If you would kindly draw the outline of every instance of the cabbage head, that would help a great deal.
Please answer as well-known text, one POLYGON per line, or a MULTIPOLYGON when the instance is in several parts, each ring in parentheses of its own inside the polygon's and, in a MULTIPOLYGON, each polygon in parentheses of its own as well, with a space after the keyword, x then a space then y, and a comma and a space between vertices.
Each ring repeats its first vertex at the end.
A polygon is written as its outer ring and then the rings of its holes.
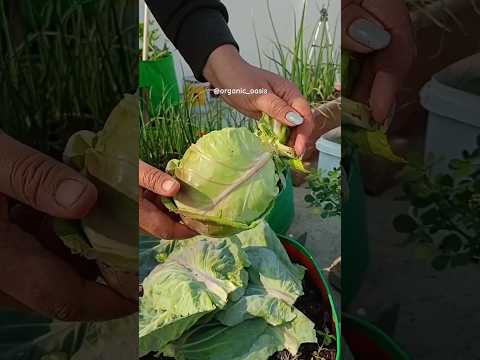
POLYGON ((269 146, 261 141, 259 137, 246 128, 227 128, 206 134, 188 149, 181 160, 171 160, 165 169, 181 183, 181 191, 172 199, 164 199, 164 203, 168 209, 180 215, 184 223, 201 234, 216 237, 229 236, 255 227, 263 217, 267 215, 270 210, 279 191, 278 183, 279 179, 276 169, 274 158, 274 153, 269 146))
POLYGON ((102 130, 96 133, 89 131, 79 131, 70 138, 64 151, 64 162, 85 175, 96 187, 98 191, 97 203, 90 213, 79 222, 56 220, 56 232, 66 245, 72 252, 97 261, 103 276, 108 284, 127 297, 136 299, 138 295, 137 275, 138 270, 138 136, 133 135, 138 133, 138 97, 127 94, 112 111, 102 130))

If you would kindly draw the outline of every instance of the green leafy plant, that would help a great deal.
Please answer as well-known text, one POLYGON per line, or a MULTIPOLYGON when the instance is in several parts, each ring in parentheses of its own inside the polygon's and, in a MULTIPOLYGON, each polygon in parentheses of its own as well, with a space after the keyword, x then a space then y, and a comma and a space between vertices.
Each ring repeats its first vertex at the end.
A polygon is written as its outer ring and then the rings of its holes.
POLYGON ((311 193, 305 196, 305 201, 323 218, 327 218, 341 215, 342 202, 341 195, 341 172, 339 168, 327 172, 326 174, 319 171, 312 172, 307 178, 308 182, 308 187, 311 191, 311 193))
POLYGON ((263 56, 273 63, 276 73, 293 82, 310 103, 315 104, 326 102, 335 98, 339 67, 339 53, 332 41, 327 24, 328 20, 328 12, 325 8, 320 11, 314 31, 308 36, 306 32, 305 18, 307 9, 307 2, 305 0, 299 22, 294 17, 293 44, 285 44, 281 42, 271 10, 269 1, 267 1, 267 7, 269 19, 272 26, 274 38, 272 42, 274 48, 272 53, 263 53, 260 49, 259 39, 256 35, 257 48, 260 66, 263 67, 263 56))
MULTIPOLYGON (((142 252, 142 257, 155 257, 157 261, 151 268, 143 282, 144 294, 140 300, 140 324, 139 335, 140 351, 142 355, 152 352, 179 360, 202 359, 247 359, 266 360, 275 353, 287 349, 292 355, 296 355, 302 343, 317 343, 316 325, 294 306, 297 299, 303 295, 302 282, 306 268, 292 263, 280 241, 266 223, 260 223, 257 227, 230 238, 216 239, 201 236, 181 241, 155 241, 156 246, 142 252)), ((149 241, 148 237, 141 236, 141 241, 149 241)))
POLYGON ((408 201, 411 208, 409 213, 399 214, 392 223, 397 232, 407 234, 406 244, 416 243, 418 255, 432 260, 433 267, 439 270, 468 264, 480 258, 480 195, 480 136, 478 141, 479 148, 471 152, 464 151, 462 158, 449 161, 449 172, 437 174, 432 171, 436 162, 425 164, 421 162, 412 162, 405 171, 404 176, 403 195, 399 200, 408 201))
POLYGON ((221 101, 210 101, 206 111, 198 112, 194 110, 191 99, 182 98, 179 104, 171 104, 166 97, 160 103, 158 109, 149 108, 148 103, 141 109, 140 128, 140 159, 160 169, 165 169, 169 160, 181 158, 191 144, 195 143, 204 135, 216 130, 226 127, 244 127, 254 131, 256 127, 255 120, 247 118, 221 101))
POLYGON ((278 184, 279 176, 276 171, 273 152, 254 134, 246 128, 225 128, 205 135, 194 144, 190 146, 180 160, 170 160, 165 170, 181 182, 182 188, 174 198, 165 198, 164 203, 169 210, 179 214, 187 225, 202 234, 214 236, 227 236, 253 227, 269 212, 279 191, 278 184))
MULTIPOLYGON (((163 47, 159 47, 158 43, 161 37, 160 30, 157 23, 153 20, 149 20, 149 29, 147 43, 148 48, 147 53, 147 60, 152 61, 157 61, 169 55, 170 51, 165 41, 163 47)), ((139 27, 139 44, 143 45, 144 28, 144 24, 140 22, 139 27)), ((140 56, 141 58, 141 51, 140 56)))
POLYGON ((111 110, 122 98, 124 93, 133 93, 136 87, 137 47, 136 18, 133 9, 138 5, 135 1, 127 0, 114 1, 110 0, 65 2, 60 0, 33 3, 24 0, 17 2, 0 2, 0 70, 2 77, 0 88, 0 106, 2 110, 0 125, 3 130, 17 139, 46 153, 60 155, 70 135, 81 129, 90 129, 97 131, 102 128, 111 110), (14 3, 21 8, 24 21, 9 23, 9 13, 14 3))

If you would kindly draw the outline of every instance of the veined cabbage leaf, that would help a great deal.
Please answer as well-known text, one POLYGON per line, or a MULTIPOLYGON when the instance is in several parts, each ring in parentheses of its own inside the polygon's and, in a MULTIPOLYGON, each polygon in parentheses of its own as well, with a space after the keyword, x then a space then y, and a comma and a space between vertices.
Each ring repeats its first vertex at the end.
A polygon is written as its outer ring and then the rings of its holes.
POLYGON ((167 166, 167 172, 174 176, 181 184, 181 190, 173 200, 165 197, 164 202, 168 209, 179 214, 187 225, 201 234, 217 237, 228 236, 255 227, 258 223, 270 210, 279 191, 278 184, 279 177, 276 170, 272 151, 256 135, 246 128, 227 128, 206 134, 188 149, 181 160, 171 160, 167 166))
POLYGON ((229 299, 237 300, 242 296, 248 281, 248 275, 245 268, 249 263, 242 249, 232 241, 214 239, 212 240, 197 240, 193 245, 171 254, 165 262, 157 266, 143 281, 144 294, 140 301, 140 327, 139 331, 140 345, 140 353, 144 354, 153 351, 161 351, 166 344, 179 338, 183 333, 194 325, 205 315, 223 308, 229 299))
POLYGON ((316 334, 313 323, 299 311, 295 310, 295 320, 280 326, 272 326, 261 319, 254 319, 248 320, 231 327, 216 323, 211 323, 200 326, 166 348, 164 353, 168 356, 174 356, 176 360, 266 360, 275 353, 286 349, 295 357, 301 344, 317 342, 316 334))
POLYGON ((67 221, 58 219, 55 223, 56 233, 73 253, 96 260, 104 278, 110 286, 126 297, 133 299, 138 298, 138 283, 137 279, 138 265, 138 143, 138 124, 139 104, 138 97, 127 94, 113 110, 107 120, 103 129, 97 133, 86 131, 75 133, 69 140, 64 152, 64 161, 84 174, 96 186, 98 193, 97 202, 89 214, 80 221, 67 221))

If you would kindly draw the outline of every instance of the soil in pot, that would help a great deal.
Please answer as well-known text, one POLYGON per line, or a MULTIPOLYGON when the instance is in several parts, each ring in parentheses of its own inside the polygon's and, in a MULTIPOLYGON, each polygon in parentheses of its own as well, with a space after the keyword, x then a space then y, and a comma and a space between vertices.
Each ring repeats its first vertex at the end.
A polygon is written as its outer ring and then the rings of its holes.
MULTIPOLYGON (((294 306, 301 311, 315 323, 315 327, 318 332, 317 334, 319 342, 318 344, 309 343, 301 345, 299 351, 296 356, 291 355, 287 350, 279 352, 271 356, 269 360, 336 360, 336 341, 332 335, 330 343, 321 334, 327 333, 329 326, 329 304, 325 304, 323 300, 322 295, 318 289, 306 278, 303 282, 304 295, 299 298, 294 306)), ((142 357, 142 360, 148 360, 152 359, 159 360, 173 360, 175 359, 162 356, 156 357, 152 354, 142 357)))

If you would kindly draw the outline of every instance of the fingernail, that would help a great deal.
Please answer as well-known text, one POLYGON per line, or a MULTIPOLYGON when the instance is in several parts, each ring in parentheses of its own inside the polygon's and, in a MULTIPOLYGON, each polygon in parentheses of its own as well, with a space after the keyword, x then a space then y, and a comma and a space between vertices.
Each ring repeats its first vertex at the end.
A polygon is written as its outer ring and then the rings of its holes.
POLYGON ((85 183, 79 181, 74 179, 67 179, 60 183, 55 193, 55 198, 58 204, 66 208, 70 207, 76 203, 81 197, 85 191, 87 187, 85 183))
POLYGON ((374 50, 378 50, 386 48, 390 43, 391 39, 391 35, 386 31, 379 25, 365 19, 356 19, 351 25, 349 29, 349 33, 352 38, 363 45, 369 48, 374 50))
POLYGON ((296 126, 303 124, 304 120, 302 116, 299 114, 295 112, 288 112, 286 116, 286 120, 290 123, 296 126))
POLYGON ((177 183, 173 180, 166 180, 162 183, 162 187, 164 191, 169 192, 174 191, 177 185, 177 183))

